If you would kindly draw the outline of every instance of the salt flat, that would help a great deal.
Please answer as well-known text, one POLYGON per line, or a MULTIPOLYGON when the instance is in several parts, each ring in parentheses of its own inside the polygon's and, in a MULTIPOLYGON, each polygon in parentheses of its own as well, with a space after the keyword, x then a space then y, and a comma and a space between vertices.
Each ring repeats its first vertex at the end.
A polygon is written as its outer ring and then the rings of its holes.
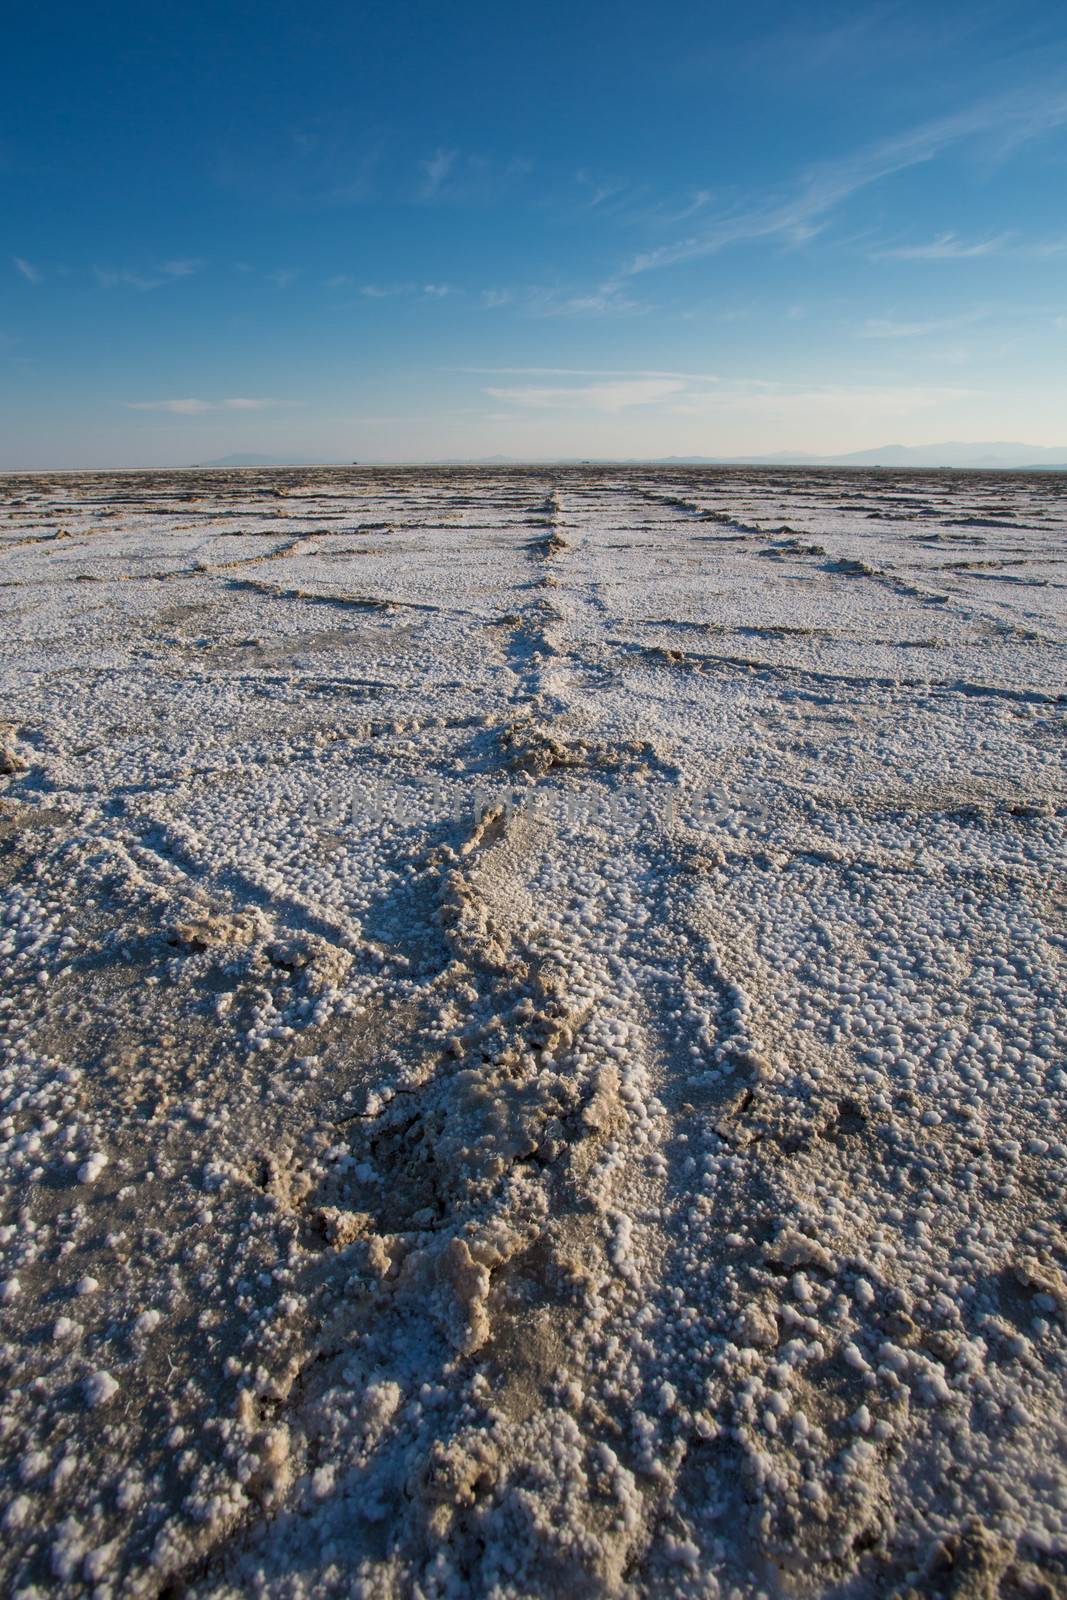
POLYGON ((1067 479, 1028 475, 586 469, 92 474, 0 479, 0 837, 3 1583, 11 1594, 991 1596, 1067 1595, 1064 836, 1067 479))

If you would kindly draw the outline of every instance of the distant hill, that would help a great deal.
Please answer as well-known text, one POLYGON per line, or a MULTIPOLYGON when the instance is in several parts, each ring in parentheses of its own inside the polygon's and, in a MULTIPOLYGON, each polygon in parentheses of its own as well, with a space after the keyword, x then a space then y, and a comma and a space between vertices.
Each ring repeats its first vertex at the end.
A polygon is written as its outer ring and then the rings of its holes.
POLYGON ((656 465, 723 464, 898 467, 1003 470, 1067 471, 1067 446, 1052 448, 1005 442, 973 443, 947 442, 924 446, 889 445, 855 452, 827 456, 799 453, 758 456, 658 458, 656 465))
POLYGON ((1067 459, 1067 447, 1046 448, 1010 442, 974 443, 949 443, 912 447, 892 445, 825 459, 836 464, 939 467, 967 467, 979 469, 1014 468, 1038 470, 1063 470, 1067 459))
POLYGON ((479 458, 449 458, 426 463, 439 466, 568 466, 591 465, 618 466, 715 466, 748 465, 759 466, 864 467, 1040 471, 1067 472, 1067 446, 1050 448, 1015 443, 983 442, 972 444, 950 442, 925 446, 888 445, 857 452, 823 456, 798 452, 769 455, 736 455, 728 456, 682 455, 651 458, 584 457, 576 458, 537 458, 502 455, 479 458))
POLYGON ((201 468, 271 468, 393 464, 450 466, 593 465, 717 466, 744 465, 835 467, 863 467, 1040 471, 1067 472, 1067 447, 1049 448, 1009 442, 947 443, 917 446, 888 445, 839 455, 794 454, 715 456, 692 455, 651 458, 533 458, 501 454, 478 458, 450 458, 424 462, 390 463, 383 460, 356 462, 244 453, 192 464, 201 468))

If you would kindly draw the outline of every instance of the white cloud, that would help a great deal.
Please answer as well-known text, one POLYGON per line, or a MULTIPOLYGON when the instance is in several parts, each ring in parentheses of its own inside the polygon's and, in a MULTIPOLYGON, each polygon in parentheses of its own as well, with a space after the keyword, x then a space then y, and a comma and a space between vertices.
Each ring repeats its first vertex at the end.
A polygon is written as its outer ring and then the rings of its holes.
MULTIPOLYGON (((430 300, 441 300, 462 292, 451 284, 430 282, 420 283, 411 281, 392 283, 367 283, 359 286, 358 293, 363 299, 378 300, 397 297, 418 297, 430 300)), ((339 278, 330 281, 332 287, 342 287, 352 279, 339 278)))
POLYGON ((979 397, 983 391, 963 387, 918 385, 838 385, 794 386, 759 380, 749 380, 684 399, 671 409, 680 415, 711 416, 722 412, 803 423, 818 415, 829 427, 829 418, 839 416, 842 422, 860 415, 887 418, 907 417, 948 404, 956 404, 979 397))
POLYGON ((816 416, 828 428, 860 415, 884 419, 909 417, 946 405, 972 400, 982 392, 964 387, 897 384, 877 385, 794 385, 754 378, 719 383, 707 374, 630 374, 614 380, 584 385, 538 385, 486 388, 485 393, 498 403, 529 410, 617 414, 632 407, 652 408, 663 421, 675 426, 678 418, 692 419, 718 429, 735 416, 756 418, 761 422, 806 423, 816 416))
POLYGON ((535 286, 524 289, 517 297, 520 308, 530 315, 544 317, 598 316, 612 314, 627 314, 644 311, 647 307, 632 297, 616 283, 609 281, 586 293, 575 293, 557 288, 535 286))
POLYGON ((160 264, 160 271, 169 277, 180 278, 193 275, 202 270, 206 262, 196 258, 168 260, 160 264))
POLYGON ((116 269, 93 267, 94 274, 100 287, 106 289, 121 287, 130 287, 143 292, 160 286, 161 279, 152 279, 129 269, 116 269))
POLYGON ((147 411, 163 411, 181 415, 196 415, 214 408, 212 403, 195 398, 181 398, 152 401, 124 402, 128 409, 147 411))
POLYGON ((290 287, 299 278, 299 269, 293 268, 275 269, 267 275, 267 280, 277 288, 282 289, 290 287))
POLYGON ((933 336, 956 331, 983 319, 986 314, 979 310, 952 318, 902 321, 890 318, 868 318, 860 330, 863 338, 894 339, 933 336))
POLYGON ((439 147, 430 158, 419 163, 424 176, 420 191, 422 198, 429 199, 437 196, 455 167, 460 152, 439 147))
POLYGON ((219 410, 246 411, 257 412, 279 407, 299 406, 305 402, 265 398, 234 397, 218 401, 209 401, 196 398, 185 398, 132 402, 124 402, 128 409, 148 411, 163 411, 179 415, 198 415, 208 411, 219 410))
POLYGON ((34 265, 24 258, 16 256, 12 258, 15 269, 30 283, 35 285, 43 282, 43 274, 34 265))
POLYGON ((942 234, 932 241, 922 244, 880 250, 872 253, 871 259, 876 261, 889 260, 916 261, 955 261, 985 257, 1000 252, 1009 243, 1013 236, 1009 231, 993 237, 972 243, 967 243, 952 233, 942 234))
POLYGON ((811 167, 802 176, 795 192, 786 198, 768 195, 758 203, 721 215, 702 232, 636 256, 625 270, 633 275, 713 254, 733 244, 772 239, 799 244, 822 229, 830 213, 855 193, 887 177, 925 163, 954 146, 985 135, 996 138, 1001 156, 1067 123, 1067 92, 1060 89, 1051 94, 989 101, 968 110, 921 125, 848 156, 811 167))
POLYGON ((696 190, 688 203, 663 220, 670 225, 676 225, 705 210, 713 198, 712 191, 706 189, 696 190))
POLYGON ((509 367, 467 367, 447 369, 453 371, 479 375, 556 377, 590 377, 606 379, 676 379, 685 382, 714 383, 719 381, 717 374, 656 369, 618 369, 554 367, 513 366, 509 367))
POLYGON ((242 411, 261 411, 275 408, 294 407, 302 406, 306 402, 266 397, 258 398, 235 397, 226 399, 220 404, 227 409, 242 411))
POLYGON ((626 183, 612 180, 600 182, 583 169, 575 172, 575 180, 580 186, 589 191, 588 208, 593 209, 601 207, 610 199, 619 197, 627 192, 628 187, 626 183))
POLYGON ((520 313, 541 317, 599 316, 614 314, 630 314, 647 310, 647 306, 634 298, 618 283, 610 281, 584 292, 540 285, 528 285, 511 288, 492 288, 481 290, 479 297, 481 308, 491 310, 513 305, 520 313))
POLYGON ((193 275, 203 269, 205 263, 199 259, 189 258, 162 262, 148 272, 127 268, 108 268, 94 267, 93 272, 100 287, 107 289, 127 287, 144 293, 193 275))
POLYGON ((608 412, 618 412, 628 407, 655 404, 682 391, 685 386, 680 380, 641 378, 581 386, 544 386, 488 387, 485 392, 495 400, 512 405, 539 408, 567 407, 608 412))
POLYGON ((609 313, 622 313, 638 311, 644 309, 640 302, 620 293, 616 288, 610 287, 587 294, 568 296, 558 299, 551 295, 532 307, 538 314, 549 317, 562 316, 598 315, 609 313))

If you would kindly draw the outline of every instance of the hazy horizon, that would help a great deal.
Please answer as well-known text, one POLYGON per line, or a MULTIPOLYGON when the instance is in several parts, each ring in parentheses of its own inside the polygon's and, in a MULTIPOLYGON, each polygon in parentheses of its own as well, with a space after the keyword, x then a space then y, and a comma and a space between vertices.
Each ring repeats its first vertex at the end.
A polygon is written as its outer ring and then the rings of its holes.
POLYGON ((171 14, 121 3, 98 15, 66 4, 23 18, 4 73, 6 124, 0 143, 6 226, 0 260, 0 469, 178 466, 244 453, 327 460, 568 459, 838 455, 882 446, 1020 440, 1036 450, 1067 448, 1067 233, 1060 202, 1067 159, 1067 16, 1049 4, 988 8, 818 5, 801 18, 781 2, 712 16, 673 1, 651 21, 643 7, 543 5, 527 16, 478 5, 444 17, 431 5, 300 15, 269 5, 254 16, 228 1, 171 14))
POLYGON ((970 446, 947 443, 942 446, 888 446, 846 455, 736 455, 715 458, 695 455, 614 457, 608 456, 515 456, 503 454, 479 457, 369 457, 362 459, 309 458, 298 454, 270 456, 250 452, 173 464, 65 463, 48 467, 0 468, 0 474, 44 476, 89 473, 108 475, 218 471, 366 470, 413 469, 534 469, 555 468, 566 470, 657 467, 665 470, 690 468, 787 470, 791 467, 807 467, 833 472, 874 469, 921 473, 942 470, 970 470, 1005 473, 1022 472, 1067 472, 1067 446, 1057 450, 989 442, 970 446))

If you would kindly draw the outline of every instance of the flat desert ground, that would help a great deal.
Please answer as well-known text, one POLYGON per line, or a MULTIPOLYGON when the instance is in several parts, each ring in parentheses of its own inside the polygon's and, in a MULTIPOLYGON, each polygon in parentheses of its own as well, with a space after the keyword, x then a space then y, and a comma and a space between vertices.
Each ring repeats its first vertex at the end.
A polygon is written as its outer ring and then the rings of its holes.
POLYGON ((22 475, 0 480, 0 1193, 0 1580, 10 1596, 707 1597, 1043 1597, 1067 1595, 1067 1184, 1064 831, 1067 475, 589 468, 22 475))

